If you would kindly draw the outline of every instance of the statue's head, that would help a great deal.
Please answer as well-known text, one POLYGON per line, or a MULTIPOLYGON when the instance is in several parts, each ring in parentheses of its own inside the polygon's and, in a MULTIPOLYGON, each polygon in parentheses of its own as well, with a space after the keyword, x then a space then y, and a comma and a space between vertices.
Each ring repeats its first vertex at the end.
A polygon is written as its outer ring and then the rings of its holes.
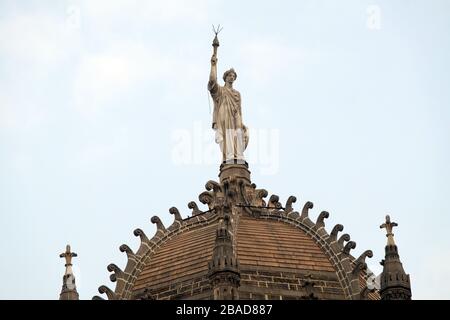
POLYGON ((237 74, 233 68, 231 68, 225 72, 223 76, 223 80, 226 82, 234 82, 235 79, 236 81, 237 75, 237 74), (227 79, 228 76, 228 81, 227 79))

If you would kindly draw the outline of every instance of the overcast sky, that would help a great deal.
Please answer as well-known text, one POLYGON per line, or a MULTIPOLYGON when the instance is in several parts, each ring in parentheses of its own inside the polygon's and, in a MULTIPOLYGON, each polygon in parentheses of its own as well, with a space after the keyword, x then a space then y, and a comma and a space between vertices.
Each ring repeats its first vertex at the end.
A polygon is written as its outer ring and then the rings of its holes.
POLYGON ((61 288, 65 262, 58 256, 69 242, 78 256, 73 261, 80 299, 91 299, 103 283, 114 289, 105 266, 112 262, 124 269, 127 255, 118 251, 122 242, 137 250, 140 241, 131 232, 139 226, 150 236, 156 231, 149 218, 158 214, 167 227, 173 220, 167 209, 176 205, 184 217, 191 214, 186 203, 197 199, 209 179, 217 180, 220 158, 218 146, 214 145, 207 85, 212 49, 212 24, 222 24, 218 61, 219 75, 232 66, 238 71, 235 88, 241 92, 244 123, 250 128, 250 143, 246 153, 254 183, 280 197, 283 204, 290 195, 297 196, 296 210, 309 200, 313 202, 312 221, 323 209, 331 212, 326 224, 328 231, 339 222, 356 242, 355 257, 368 248, 375 252, 368 265, 376 274, 382 270, 379 261, 384 257, 385 231, 379 228, 387 213, 400 226, 393 231, 404 267, 411 278, 413 299, 450 299, 450 253, 448 232, 450 225, 450 90, 450 2, 446 0, 412 1, 349 1, 192 1, 0 1, 0 249, 1 299, 58 299, 61 288))

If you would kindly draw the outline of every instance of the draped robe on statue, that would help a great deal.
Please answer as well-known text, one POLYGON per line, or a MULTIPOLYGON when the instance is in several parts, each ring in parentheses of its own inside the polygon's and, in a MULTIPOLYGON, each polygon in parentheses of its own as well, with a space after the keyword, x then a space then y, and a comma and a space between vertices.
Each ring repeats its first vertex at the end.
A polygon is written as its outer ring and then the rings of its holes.
POLYGON ((216 133, 215 141, 220 145, 224 161, 236 159, 244 162, 243 152, 246 148, 248 143, 248 131, 246 126, 242 123, 241 100, 240 93, 235 89, 224 86, 220 86, 214 79, 208 82, 208 89, 210 92, 214 102, 214 106, 212 126, 216 133))

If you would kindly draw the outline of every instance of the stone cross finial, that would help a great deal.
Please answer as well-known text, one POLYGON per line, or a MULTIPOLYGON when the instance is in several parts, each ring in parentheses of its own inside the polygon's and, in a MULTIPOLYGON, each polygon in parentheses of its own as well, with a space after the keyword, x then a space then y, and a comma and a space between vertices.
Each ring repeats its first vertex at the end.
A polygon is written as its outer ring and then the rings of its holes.
POLYGON ((395 222, 391 222, 390 217, 389 215, 386 215, 386 222, 381 225, 380 224, 380 228, 386 228, 387 235, 386 235, 388 239, 387 242, 388 245, 395 245, 394 238, 393 239, 394 234, 392 233, 393 227, 395 227, 399 225, 395 222))
POLYGON ((65 274, 72 274, 72 259, 73 257, 77 257, 77 253, 71 252, 70 244, 66 246, 66 250, 65 252, 60 254, 60 258, 65 258, 66 264, 65 263, 66 270, 65 274))

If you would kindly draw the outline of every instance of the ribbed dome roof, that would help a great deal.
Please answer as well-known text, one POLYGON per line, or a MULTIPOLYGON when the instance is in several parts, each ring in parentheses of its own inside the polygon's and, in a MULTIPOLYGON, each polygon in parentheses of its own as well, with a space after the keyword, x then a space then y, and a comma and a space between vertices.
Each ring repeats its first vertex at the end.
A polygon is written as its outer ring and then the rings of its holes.
POLYGON ((237 234, 237 255, 242 267, 256 268, 261 269, 265 267, 272 268, 281 267, 286 269, 312 271, 316 270, 321 271, 334 272, 333 266, 323 252, 314 241, 301 230, 283 222, 263 220, 246 217, 242 217, 239 222, 237 234))
POLYGON ((203 276, 208 272, 208 263, 211 259, 212 253, 214 246, 217 224, 212 223, 208 225, 181 233, 163 244, 150 259, 149 263, 145 266, 139 275, 133 288, 133 291, 138 291, 147 287, 155 289, 167 286, 168 283, 174 283, 181 282, 203 276))
POLYGON ((227 176, 221 175, 221 183, 210 181, 206 184, 206 191, 200 194, 199 200, 208 206, 208 210, 201 211, 193 201, 188 205, 192 210, 192 217, 183 220, 176 207, 169 210, 175 217, 174 223, 166 229, 158 217, 151 218, 158 228, 155 236, 149 240, 141 229, 135 230, 135 235, 141 237, 141 244, 136 254, 125 244, 120 249, 128 255, 128 263, 123 271, 112 263, 107 269, 113 272, 111 279, 118 282, 114 291, 104 286, 99 287, 99 292, 107 294, 109 299, 212 299, 218 296, 217 287, 230 285, 229 294, 235 298, 248 299, 378 299, 378 294, 367 289, 364 278, 366 269, 365 258, 373 256, 371 251, 366 251, 356 260, 349 252, 357 246, 346 233, 338 238, 338 233, 343 230, 342 225, 336 225, 329 234, 325 229, 325 221, 329 212, 321 211, 314 224, 309 217, 309 211, 313 206, 311 202, 306 203, 300 213, 295 211, 292 206, 297 198, 289 197, 284 208, 274 194, 266 203, 267 192, 250 183, 248 169, 236 165, 232 168, 227 167, 227 176))

